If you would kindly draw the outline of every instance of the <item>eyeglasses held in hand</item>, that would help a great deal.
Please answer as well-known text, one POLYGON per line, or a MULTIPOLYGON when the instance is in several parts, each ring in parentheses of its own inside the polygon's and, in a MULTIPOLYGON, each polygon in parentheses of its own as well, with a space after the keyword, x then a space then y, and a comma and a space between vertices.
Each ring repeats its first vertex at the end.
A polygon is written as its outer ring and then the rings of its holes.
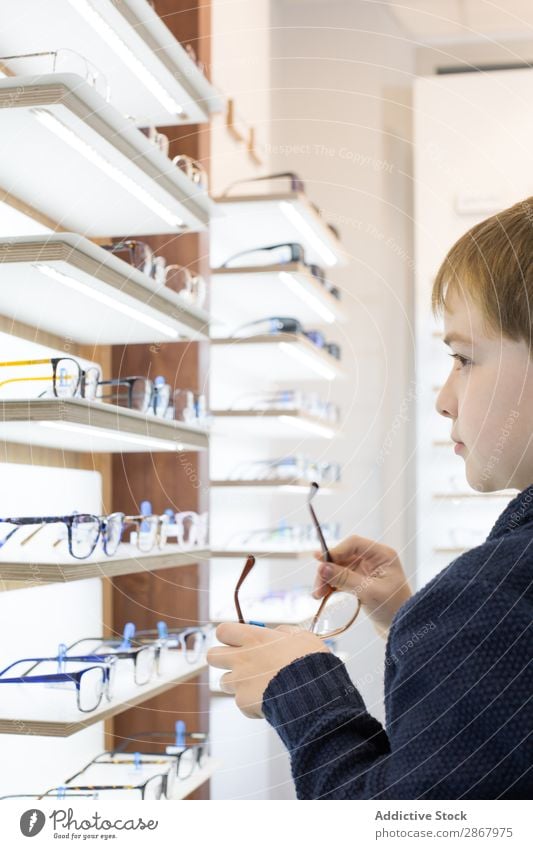
POLYGON ((104 694, 109 701, 112 697, 115 666, 113 661, 96 666, 92 665, 84 669, 68 673, 63 670, 63 664, 71 659, 62 655, 56 657, 26 658, 16 661, 0 671, 0 684, 46 684, 50 686, 58 684, 74 684, 76 691, 76 700, 78 709, 82 712, 91 712, 97 709, 104 694), (33 663, 32 669, 37 665, 50 662, 57 663, 59 672, 39 675, 29 675, 26 671, 24 675, 13 677, 4 677, 6 673, 23 663, 33 663))
POLYGON ((44 375, 29 375, 22 377, 13 377, 0 381, 0 388, 11 384, 41 382, 45 381, 52 384, 52 390, 55 397, 74 397, 79 394, 83 399, 90 400, 95 398, 97 386, 101 376, 100 369, 95 366, 84 370, 75 359, 67 357, 6 361, 0 362, 0 368, 12 368, 42 366, 51 366, 52 374, 44 375))
MULTIPOLYGON (((355 621, 360 611, 360 601, 355 594, 343 592, 331 587, 322 600, 317 612, 311 621, 309 630, 321 638, 326 639, 339 635, 349 629, 355 621), (333 595, 337 595, 336 600, 332 601, 333 595), (335 625, 341 620, 343 624, 335 625)), ((321 527, 318 521, 312 502, 320 486, 314 481, 311 485, 307 500, 312 519, 320 544, 324 559, 329 562, 333 562, 321 527)), ((234 593, 234 602, 238 620, 241 624, 245 623, 239 599, 239 595, 242 585, 254 567, 257 559, 251 554, 247 559, 243 570, 237 582, 234 593)))

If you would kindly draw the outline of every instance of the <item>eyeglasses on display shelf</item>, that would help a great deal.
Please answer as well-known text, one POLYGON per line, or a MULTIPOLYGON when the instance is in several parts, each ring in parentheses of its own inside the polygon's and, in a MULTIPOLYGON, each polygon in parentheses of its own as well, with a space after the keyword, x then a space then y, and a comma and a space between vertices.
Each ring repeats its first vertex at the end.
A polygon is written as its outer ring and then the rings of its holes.
POLYGON ((205 428, 210 426, 212 419, 207 407, 207 399, 205 393, 194 393, 192 390, 179 388, 174 390, 172 410, 173 418, 177 421, 182 421, 188 424, 194 424, 200 427, 205 428))
POLYGON ((207 294, 207 285, 205 279, 200 275, 194 274, 186 267, 176 264, 172 264, 165 267, 164 276, 164 281, 167 286, 174 291, 188 304, 201 309, 204 306, 207 294))
POLYGON ((317 392, 306 392, 294 389, 278 389, 280 390, 257 391, 249 392, 239 396, 231 403, 230 408, 235 410, 244 409, 262 410, 281 409, 299 410, 315 417, 323 419, 328 422, 334 424, 339 423, 340 413, 338 406, 332 402, 323 401, 317 392))
POLYGON ((272 316, 252 321, 240 326, 233 331, 230 338, 252 338, 257 335, 265 334, 270 335, 289 333, 302 335, 311 341, 316 347, 321 348, 337 360, 341 360, 341 350, 339 344, 327 342, 322 332, 317 330, 305 330, 299 320, 291 317, 272 316))
POLYGON ((170 401, 171 387, 162 376, 158 376, 153 380, 140 376, 131 376, 98 381, 98 386, 102 392, 98 400, 138 411, 146 414, 149 413, 161 418, 165 417, 170 401))
POLYGON ((116 666, 114 658, 107 658, 105 662, 95 666, 93 661, 81 661, 77 659, 72 660, 63 653, 53 657, 40 657, 24 658, 16 661, 0 671, 0 685, 16 685, 39 684, 54 688, 69 689, 73 686, 76 694, 76 703, 79 711, 86 713, 92 712, 98 708, 104 695, 108 701, 112 700, 116 666), (56 664, 57 672, 31 675, 27 669, 21 674, 15 676, 6 674, 18 668, 23 664, 30 664, 30 670, 47 663, 56 664), (65 666, 71 662, 78 665, 82 662, 91 664, 80 670, 66 671, 65 666))
POLYGON ((167 539, 175 538, 177 542, 182 548, 198 547, 202 547, 207 544, 208 536, 208 512, 199 513, 192 511, 173 512, 171 508, 167 508, 165 514, 168 518, 168 523, 166 529, 167 539))
POLYGON ((137 796, 144 800, 173 799, 178 795, 180 783, 189 778, 205 764, 208 754, 208 735, 198 732, 186 733, 184 721, 178 720, 176 724, 175 736, 162 732, 142 732, 123 741, 117 749, 103 752, 66 780, 63 786, 48 791, 39 798, 72 794, 96 793, 98 798, 128 798, 137 796), (141 751, 148 746, 160 746, 164 751, 141 751), (137 751, 130 752, 124 751, 133 745, 137 751), (120 783, 120 777, 129 779, 128 783, 120 783), (82 783, 85 777, 88 783, 82 783))
POLYGON ((307 262, 305 256, 305 249, 300 243, 288 242, 257 247, 238 252, 227 259, 220 267, 227 268, 266 267, 270 265, 281 265, 295 263, 299 263, 305 266, 311 275, 337 300, 341 300, 341 293, 338 287, 327 279, 325 271, 316 264, 307 262))
POLYGON ((172 164, 181 170, 187 177, 193 183, 203 190, 208 191, 208 177, 207 172, 203 166, 196 160, 185 154, 176 155, 172 160, 172 164))
MULTIPOLYGON (((353 625, 360 611, 360 601, 355 594, 342 592, 334 588, 330 588, 320 603, 318 610, 311 619, 309 630, 325 640, 343 633, 353 625)), ((323 557, 326 561, 332 562, 332 558, 327 544, 323 528, 318 521, 312 502, 319 489, 319 484, 312 482, 308 496, 308 505, 316 534, 320 543, 323 557)), ((240 591, 244 582, 255 566, 256 559, 253 555, 249 555, 235 588, 234 595, 235 608, 239 623, 245 623, 240 602, 240 591)))
MULTIPOLYGON (((34 525, 38 527, 18 543, 22 546, 27 545, 45 526, 59 524, 65 530, 69 554, 76 559, 83 560, 91 556, 100 540, 105 554, 110 557, 116 554, 121 538, 125 517, 123 513, 114 513, 101 517, 91 514, 79 513, 63 516, 15 517, 0 518, 0 525, 6 524, 15 526, 0 539, 0 550, 21 528, 34 525)), ((58 538, 52 545, 56 546, 65 540, 65 535, 58 538)))
POLYGON ((291 480, 295 479, 312 481, 317 479, 323 486, 339 482, 341 474, 339 463, 334 463, 313 461, 300 455, 289 455, 278 458, 262 460, 252 460, 241 463, 233 469, 229 476, 229 480, 291 480))
POLYGON ((184 302, 199 308, 203 307, 207 293, 207 284, 203 277, 192 272, 187 267, 176 264, 167 265, 165 257, 155 254, 148 244, 142 241, 133 239, 125 239, 111 245, 104 245, 105 249, 122 259, 149 277, 161 286, 167 285, 181 297, 184 302))
MULTIPOLYGON (((78 361, 70 357, 54 357, 49 358, 8 361, 0 361, 0 369, 31 369, 31 373, 25 372, 17 376, 0 379, 0 394, 6 394, 1 391, 8 387, 22 390, 28 388, 28 384, 35 383, 41 386, 48 383, 36 397, 45 397, 49 394, 59 398, 74 397, 78 396, 91 401, 95 398, 98 384, 101 379, 101 372, 98 366, 94 366, 84 370, 78 361)), ((28 397, 25 392, 22 397, 28 397)))
POLYGON ((211 626, 190 626, 179 628, 170 628, 162 621, 157 623, 157 629, 137 630, 133 622, 126 623, 121 638, 105 637, 84 637, 68 646, 61 646, 66 658, 71 661, 84 659, 93 662, 105 662, 111 659, 115 661, 131 661, 133 665, 133 680, 138 685, 148 684, 155 676, 169 675, 175 668, 176 661, 182 660, 191 665, 198 663, 205 651, 208 638, 211 632, 211 626))
POLYGON ((160 132, 153 126, 139 128, 143 134, 147 136, 148 140, 164 155, 168 157, 169 149, 169 140, 168 136, 160 132))
POLYGON ((155 642, 164 647, 166 654, 160 656, 166 661, 177 653, 182 658, 189 664, 197 664, 205 651, 208 640, 212 633, 212 626, 208 624, 203 626, 189 626, 180 628, 170 627, 163 621, 159 621, 156 629, 137 630, 134 637, 134 643, 142 644, 155 642))
MULTIPOLYGON (((222 194, 222 197, 227 197, 236 188, 242 186, 251 185, 260 182, 269 182, 273 184, 270 188, 269 194, 274 194, 279 191, 279 181, 288 181, 290 191, 296 193, 305 194, 305 186, 303 181, 299 175, 292 171, 288 171, 241 179, 231 183, 222 194)), ((337 239, 339 237, 339 233, 336 227, 328 222, 324 222, 337 239)), ((322 217, 319 207, 310 201, 312 207, 319 216, 322 217)))
POLYGON ((10 70, 17 75, 29 73, 26 69, 20 67, 21 62, 26 66, 31 63, 33 73, 38 74, 61 73, 76 74, 97 91, 99 95, 109 102, 111 93, 110 87, 104 74, 91 62, 81 54, 69 48, 58 48, 58 49, 11 55, 0 57, 0 63, 8 66, 10 70))

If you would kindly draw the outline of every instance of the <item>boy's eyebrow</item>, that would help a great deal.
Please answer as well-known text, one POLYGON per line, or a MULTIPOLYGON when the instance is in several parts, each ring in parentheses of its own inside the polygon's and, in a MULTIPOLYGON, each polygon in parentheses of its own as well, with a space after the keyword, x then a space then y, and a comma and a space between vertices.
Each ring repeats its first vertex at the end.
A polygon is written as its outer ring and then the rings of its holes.
POLYGON ((465 343, 473 345, 473 343, 471 339, 462 335, 458 333, 451 333, 445 336, 443 340, 444 344, 449 346, 451 342, 456 341, 465 343))

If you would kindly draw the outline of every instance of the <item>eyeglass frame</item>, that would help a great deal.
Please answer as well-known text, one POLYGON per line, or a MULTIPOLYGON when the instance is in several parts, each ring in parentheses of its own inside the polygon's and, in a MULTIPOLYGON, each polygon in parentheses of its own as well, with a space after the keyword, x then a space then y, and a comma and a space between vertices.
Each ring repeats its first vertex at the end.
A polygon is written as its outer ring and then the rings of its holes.
MULTIPOLYGON (((154 380, 138 375, 128 377, 116 378, 98 381, 97 386, 109 386, 113 387, 126 386, 128 399, 126 408, 143 413, 147 413, 152 409, 154 415, 158 417, 163 417, 170 404, 170 386, 166 382, 160 385, 156 384, 154 380), (143 409, 137 410, 133 405, 133 390, 135 382, 140 380, 144 381, 150 392, 147 404, 143 409), (168 398, 165 406, 162 412, 156 412, 157 395, 161 392, 163 386, 169 386, 168 398)), ((124 406, 116 402, 104 401, 104 403, 116 403, 116 406, 124 406)))
POLYGON ((121 541, 123 525, 115 551, 111 552, 107 550, 108 537, 107 530, 109 519, 125 515, 117 512, 104 516, 98 516, 86 513, 74 513, 69 515, 59 516, 24 517, 14 517, 0 518, 0 524, 13 524, 17 525, 0 541, 0 550, 21 527, 28 525, 40 525, 37 529, 22 541, 21 545, 25 544, 41 530, 46 524, 64 524, 67 528, 67 536, 69 552, 76 560, 87 560, 94 552, 101 538, 106 556, 114 556, 121 541), (74 554, 72 543, 72 527, 76 519, 89 519, 98 523, 98 531, 90 552, 82 557, 74 554))
POLYGON ((84 713, 93 713, 101 703, 103 695, 111 702, 112 696, 110 692, 111 682, 111 672, 114 668, 114 663, 110 662, 92 666, 70 673, 63 672, 38 675, 27 677, 28 672, 23 676, 18 676, 7 678, 2 677, 8 670, 21 663, 34 662, 34 667, 44 662, 58 662, 69 661, 69 657, 57 657, 24 658, 14 662, 0 671, 0 683, 28 684, 33 683, 53 683, 70 682, 76 684, 76 698, 78 710, 84 713), (102 673, 102 689, 95 707, 88 709, 83 709, 80 704, 81 678, 94 669, 99 669, 102 673))
MULTIPOLYGON (((88 385, 87 374, 91 371, 95 371, 101 375, 101 369, 97 366, 92 366, 85 370, 77 360, 71 357, 53 357, 51 358, 45 358, 26 360, 4 361, 0 362, 0 368, 5 367, 21 367, 37 365, 52 365, 52 377, 47 376, 43 377, 37 376, 17 378, 9 378, 8 380, 0 381, 0 388, 10 383, 23 382, 52 381, 53 392, 56 397, 66 397, 58 394, 56 383, 57 383, 57 368, 59 363, 63 361, 73 362, 78 371, 78 375, 74 390, 70 397, 75 397, 79 391, 82 398, 86 399, 88 398, 86 390, 88 385)), ((96 396, 92 396, 91 400, 96 396)))
MULTIPOLYGON (((308 497, 308 505, 312 519, 320 544, 322 555, 326 561, 332 563, 333 559, 328 547, 321 527, 311 502, 320 488, 317 482, 312 482, 308 497)), ((234 602, 239 624, 246 624, 242 611, 239 598, 239 590, 256 563, 255 555, 249 555, 234 590, 234 602)), ((323 639, 329 639, 345 632, 352 626, 360 612, 361 606, 360 599, 356 596, 357 602, 356 611, 347 624, 323 635, 316 635, 323 639)), ((328 601, 334 593, 342 591, 332 586, 326 593, 321 602, 317 612, 312 619, 309 630, 314 633, 321 615, 328 601)))

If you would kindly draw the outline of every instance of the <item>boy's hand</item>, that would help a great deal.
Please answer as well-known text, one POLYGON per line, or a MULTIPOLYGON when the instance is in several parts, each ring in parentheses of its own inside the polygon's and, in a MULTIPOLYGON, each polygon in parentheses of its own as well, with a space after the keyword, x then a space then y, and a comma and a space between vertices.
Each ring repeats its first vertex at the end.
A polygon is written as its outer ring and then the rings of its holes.
POLYGON ((317 571, 313 593, 314 598, 321 598, 332 587, 356 594, 380 635, 386 637, 394 615, 399 608, 412 594, 400 560, 395 550, 387 546, 357 535, 352 535, 335 547, 330 549, 333 563, 323 562, 321 552, 315 552, 315 558, 321 561, 317 571))
POLYGON ((278 671, 295 660, 309 654, 319 652, 329 652, 321 639, 315 635, 296 626, 283 626, 273 629, 252 625, 233 623, 223 623, 216 628, 216 638, 225 645, 210 648, 207 653, 207 661, 213 667, 229 670, 221 677, 220 686, 224 692, 235 695, 236 704, 245 715, 251 718, 261 718, 263 695, 269 683, 278 671))

